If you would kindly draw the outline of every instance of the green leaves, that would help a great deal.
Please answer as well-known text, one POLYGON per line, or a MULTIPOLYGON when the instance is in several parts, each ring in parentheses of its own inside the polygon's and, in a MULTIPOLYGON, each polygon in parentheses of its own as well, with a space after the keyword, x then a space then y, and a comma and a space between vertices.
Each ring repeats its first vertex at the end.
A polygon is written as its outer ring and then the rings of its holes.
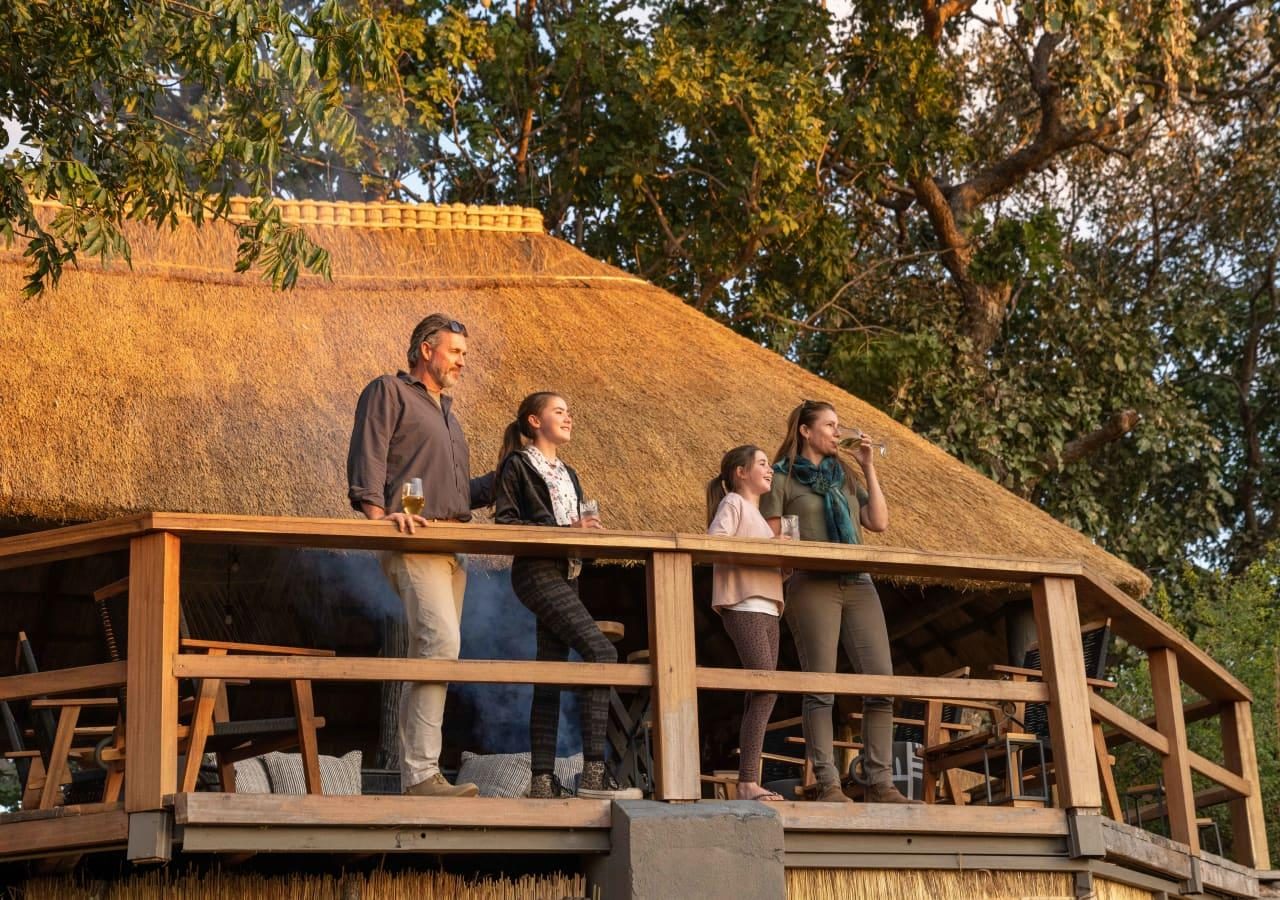
MULTIPOLYGON (((34 152, 12 154, 7 163, 8 187, 2 202, 7 237, 25 236, 33 269, 27 292, 35 294, 56 282, 64 266, 88 257, 106 262, 129 255, 120 227, 126 217, 163 225, 182 213, 203 220, 207 200, 245 191, 267 199, 284 168, 313 154, 351 161, 358 155, 357 126, 343 105, 344 93, 318 76, 311 47, 333 39, 334 22, 321 18, 299 19, 282 0, 207 0, 178 4, 140 4, 123 13, 115 7, 20 2, 0 30, 8 51, 0 69, 0 116, 26 125, 34 152), (19 194, 60 201, 67 209, 45 227, 40 226, 19 194)), ((292 283, 299 267, 322 272, 325 260, 288 229, 265 228, 256 236, 261 249, 245 258, 262 259, 274 284, 292 283)), ((362 71, 386 74, 393 71, 381 26, 367 19, 341 29, 343 60, 362 59, 362 71)))

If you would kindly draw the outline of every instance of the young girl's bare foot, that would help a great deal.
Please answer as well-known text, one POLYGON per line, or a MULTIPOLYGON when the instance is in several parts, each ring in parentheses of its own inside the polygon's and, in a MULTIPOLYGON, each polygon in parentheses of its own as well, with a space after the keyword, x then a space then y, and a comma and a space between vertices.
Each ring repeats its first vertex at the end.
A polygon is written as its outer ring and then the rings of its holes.
POLYGON ((767 802, 776 802, 785 800, 781 795, 763 788, 758 783, 750 782, 739 782, 737 789, 737 800, 751 800, 767 802))

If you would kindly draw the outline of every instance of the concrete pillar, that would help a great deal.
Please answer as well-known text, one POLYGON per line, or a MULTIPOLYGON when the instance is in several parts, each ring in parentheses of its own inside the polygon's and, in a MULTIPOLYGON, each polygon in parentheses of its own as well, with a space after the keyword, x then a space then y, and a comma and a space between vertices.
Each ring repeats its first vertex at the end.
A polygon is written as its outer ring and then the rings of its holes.
POLYGON ((675 898, 733 898, 737 900, 781 900, 785 895, 783 823, 776 810, 763 803, 743 801, 707 801, 677 804, 637 800, 617 801, 613 804, 610 855, 592 859, 587 872, 592 889, 598 887, 604 900, 671 900, 675 898))

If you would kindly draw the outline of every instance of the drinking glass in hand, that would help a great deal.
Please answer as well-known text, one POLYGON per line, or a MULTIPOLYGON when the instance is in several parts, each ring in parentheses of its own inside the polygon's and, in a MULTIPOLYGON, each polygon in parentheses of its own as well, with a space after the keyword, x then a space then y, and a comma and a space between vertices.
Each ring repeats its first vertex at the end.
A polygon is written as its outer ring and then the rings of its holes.
POLYGON ((598 501, 591 499, 583 499, 580 504, 580 515, 585 524, 588 519, 599 519, 599 506, 598 501))
POLYGON ((800 540, 799 525, 799 517, 795 515, 785 515, 781 517, 780 528, 780 537, 789 540, 800 540))
POLYGON ((425 500, 421 478, 413 478, 402 485, 402 505, 405 512, 411 515, 421 515, 425 500))
POLYGON ((865 437, 871 440, 871 445, 881 457, 887 455, 888 445, 884 442, 877 442, 869 437, 859 428, 848 426, 838 426, 839 437, 839 449, 851 452, 855 450, 865 437))

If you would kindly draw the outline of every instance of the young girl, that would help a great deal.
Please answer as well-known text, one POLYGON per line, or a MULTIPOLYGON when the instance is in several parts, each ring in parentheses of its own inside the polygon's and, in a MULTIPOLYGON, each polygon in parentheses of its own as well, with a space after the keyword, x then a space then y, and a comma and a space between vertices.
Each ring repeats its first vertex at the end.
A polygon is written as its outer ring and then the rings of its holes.
MULTIPOLYGON (((602 528, 598 516, 581 516, 582 493, 576 472, 558 458, 558 449, 570 441, 573 421, 564 397, 552 392, 537 392, 525 398, 504 435, 495 488, 495 518, 498 523, 561 527, 602 528)), ((536 616, 536 660, 564 661, 572 647, 588 662, 616 663, 616 650, 599 629, 578 595, 579 560, 556 558, 515 557, 512 567, 512 584, 517 597, 536 616)), ((604 751, 608 706, 608 688, 585 688, 580 703, 584 768, 577 796, 598 799, 640 799, 639 789, 620 790, 605 766, 604 751)), ((553 685, 535 685, 530 713, 531 767, 530 798, 554 798, 571 795, 553 775, 558 733, 561 687, 553 685)))
MULTIPOLYGON (((851 544, 861 543, 860 526, 876 533, 886 530, 888 523, 887 505, 878 480, 870 440, 865 434, 853 453, 866 481, 866 490, 859 487, 852 466, 838 455, 841 440, 835 407, 824 401, 805 401, 789 415, 786 437, 774 457, 774 478, 768 495, 761 501, 760 511, 777 534, 782 515, 797 515, 801 539, 851 544)), ((835 672, 838 647, 842 644, 857 673, 893 675, 890 648, 881 600, 868 574, 799 571, 787 585, 787 620, 804 671, 835 672)), ((892 699, 883 697, 863 697, 863 737, 868 802, 911 803, 892 783, 892 699)), ((806 694, 803 701, 803 727, 807 751, 818 781, 817 800, 848 803, 833 756, 833 694, 806 694)))
MULTIPOLYGON (((779 619, 784 603, 780 569, 744 566, 715 565, 713 579, 713 604, 747 669, 776 670, 779 644, 779 619)), ((769 493, 774 475, 765 452, 749 444, 729 450, 722 459, 719 474, 707 484, 708 534, 771 539, 775 534, 759 511, 760 497, 769 493)), ((764 733, 777 697, 775 693, 748 693, 746 697, 740 732, 740 763, 737 793, 738 799, 780 801, 785 798, 760 786, 760 762, 764 733)))

